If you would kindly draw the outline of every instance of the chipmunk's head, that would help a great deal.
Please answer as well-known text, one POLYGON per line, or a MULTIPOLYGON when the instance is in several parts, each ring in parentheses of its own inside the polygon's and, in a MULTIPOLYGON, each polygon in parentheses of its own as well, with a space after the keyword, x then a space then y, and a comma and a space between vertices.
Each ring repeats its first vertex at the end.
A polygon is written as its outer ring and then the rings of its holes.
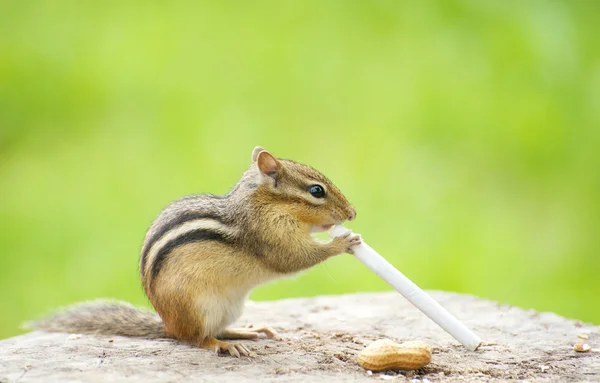
POLYGON ((276 203, 280 203, 300 221, 309 225, 310 231, 325 231, 333 226, 355 218, 357 212, 336 186, 320 172, 308 166, 293 161, 276 158, 262 147, 256 147, 252 154, 252 160, 259 172, 261 181, 260 192, 266 194, 276 203))

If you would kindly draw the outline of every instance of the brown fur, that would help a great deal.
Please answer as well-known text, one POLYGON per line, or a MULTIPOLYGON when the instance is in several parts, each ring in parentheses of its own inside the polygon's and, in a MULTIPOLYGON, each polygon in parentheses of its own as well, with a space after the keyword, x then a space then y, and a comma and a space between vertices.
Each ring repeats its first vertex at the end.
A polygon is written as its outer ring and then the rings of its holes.
MULTIPOLYGON (((207 195, 189 196, 176 201, 163 210, 149 229, 144 242, 140 266, 143 286, 150 301, 162 319, 165 327, 159 333, 206 348, 225 351, 236 356, 247 355, 247 349, 241 344, 218 341, 216 336, 252 338, 252 333, 261 332, 276 338, 275 333, 268 327, 251 330, 227 329, 241 314, 246 296, 253 287, 274 278, 291 274, 313 266, 332 256, 349 251, 350 247, 361 242, 358 236, 339 237, 328 243, 318 243, 310 235, 311 229, 354 219, 356 212, 336 186, 319 172, 312 168, 289 160, 279 160, 263 149, 256 147, 252 153, 252 164, 231 192, 222 197, 207 195), (316 183, 325 188, 326 198, 314 198, 307 189, 316 183)), ((84 314, 93 319, 83 327, 93 329, 94 315, 99 307, 82 307, 78 310, 64 312, 67 317, 50 318, 37 327, 54 331, 70 331, 83 328, 75 323, 84 314)), ((114 333, 135 335, 144 331, 133 331, 119 322, 114 322, 114 333)), ((151 333, 156 334, 156 322, 149 321, 151 333)))

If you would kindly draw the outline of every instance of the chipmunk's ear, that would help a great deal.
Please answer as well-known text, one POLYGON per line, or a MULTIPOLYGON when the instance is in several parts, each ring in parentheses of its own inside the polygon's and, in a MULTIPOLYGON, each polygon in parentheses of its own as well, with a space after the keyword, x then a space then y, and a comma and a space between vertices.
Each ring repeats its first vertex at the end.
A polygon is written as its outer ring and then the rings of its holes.
POLYGON ((268 151, 261 149, 256 156, 256 161, 259 169, 261 173, 271 178, 275 181, 275 186, 277 186, 277 182, 280 174, 280 164, 278 160, 272 155, 268 151))
POLYGON ((259 154, 260 152, 266 150, 259 146, 256 146, 253 151, 251 156, 252 162, 256 162, 259 154))

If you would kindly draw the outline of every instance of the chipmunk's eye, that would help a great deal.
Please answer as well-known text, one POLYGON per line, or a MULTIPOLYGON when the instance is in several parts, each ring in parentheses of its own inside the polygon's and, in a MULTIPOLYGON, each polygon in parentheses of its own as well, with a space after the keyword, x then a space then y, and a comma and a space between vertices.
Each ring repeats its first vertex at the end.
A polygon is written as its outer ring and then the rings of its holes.
POLYGON ((311 195, 316 198, 324 198, 325 196, 325 191, 323 187, 319 185, 313 185, 309 187, 309 190, 308 190, 311 195))

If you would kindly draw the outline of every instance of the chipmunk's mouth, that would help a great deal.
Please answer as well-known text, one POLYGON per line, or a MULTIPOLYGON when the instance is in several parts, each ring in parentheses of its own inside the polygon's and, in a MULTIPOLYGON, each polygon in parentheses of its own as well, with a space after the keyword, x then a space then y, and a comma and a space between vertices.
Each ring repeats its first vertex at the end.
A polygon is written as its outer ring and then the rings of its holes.
POLYGON ((312 225, 311 229, 311 233, 324 232, 329 230, 335 225, 333 224, 329 224, 325 225, 312 225))

